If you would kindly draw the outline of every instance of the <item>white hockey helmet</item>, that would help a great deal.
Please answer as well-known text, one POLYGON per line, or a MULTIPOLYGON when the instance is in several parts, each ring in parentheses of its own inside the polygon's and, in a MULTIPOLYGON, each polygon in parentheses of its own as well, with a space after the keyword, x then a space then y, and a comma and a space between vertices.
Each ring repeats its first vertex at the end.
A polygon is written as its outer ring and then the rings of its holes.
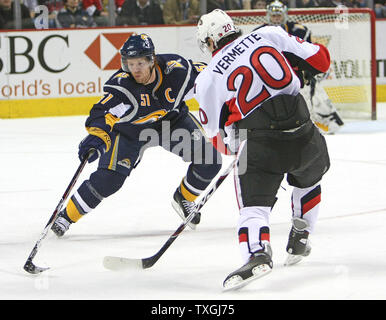
POLYGON ((208 48, 208 38, 212 39, 216 48, 219 41, 223 38, 231 34, 239 32, 235 26, 233 21, 229 15, 220 9, 214 9, 213 11, 207 14, 201 16, 198 22, 197 29, 197 38, 198 44, 200 48, 204 53, 208 48))
POLYGON ((288 16, 287 14, 288 10, 286 5, 285 5, 281 2, 277 0, 275 0, 267 5, 267 10, 266 14, 267 22, 268 24, 275 25, 285 24, 287 22, 288 16), (272 20, 273 15, 274 16, 281 16, 280 20, 275 18, 272 20))

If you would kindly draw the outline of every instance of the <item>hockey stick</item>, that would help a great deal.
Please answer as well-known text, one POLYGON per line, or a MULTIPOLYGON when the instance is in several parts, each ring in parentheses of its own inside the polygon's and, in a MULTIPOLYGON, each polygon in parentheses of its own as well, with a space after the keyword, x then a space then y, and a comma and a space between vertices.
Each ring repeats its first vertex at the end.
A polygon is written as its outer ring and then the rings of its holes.
POLYGON ((32 274, 36 274, 40 273, 50 268, 47 267, 45 268, 37 266, 32 261, 36 255, 41 244, 47 235, 47 234, 57 215, 60 211, 64 203, 68 197, 71 191, 84 168, 86 164, 88 159, 95 151, 90 151, 81 162, 73 177, 71 181, 58 204, 41 234, 39 239, 36 243, 26 261, 23 268, 27 272, 32 274))
POLYGON ((188 224, 205 204, 222 183, 232 170, 237 160, 238 159, 234 159, 229 166, 206 193, 199 202, 196 206, 196 211, 191 213, 187 218, 176 230, 168 239, 157 253, 152 256, 146 258, 138 259, 125 258, 121 257, 109 256, 104 257, 103 264, 106 269, 114 270, 133 269, 146 269, 152 267, 160 258, 187 226, 188 224))

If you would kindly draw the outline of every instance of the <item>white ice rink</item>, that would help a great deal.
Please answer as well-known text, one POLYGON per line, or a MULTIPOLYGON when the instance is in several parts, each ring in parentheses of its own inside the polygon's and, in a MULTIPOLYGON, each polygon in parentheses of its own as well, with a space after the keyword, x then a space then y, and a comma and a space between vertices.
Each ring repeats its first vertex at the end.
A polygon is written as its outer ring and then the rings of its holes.
MULTIPOLYGON (((236 228, 238 213, 232 177, 228 178, 202 210, 202 221, 196 231, 186 229, 154 266, 148 270, 115 272, 104 269, 102 262, 104 255, 115 255, 139 258, 154 255, 180 224, 180 219, 170 205, 172 194, 186 171, 187 163, 160 148, 148 149, 144 158, 119 192, 107 199, 95 210, 72 226, 63 238, 57 239, 50 231, 34 261, 40 266, 50 266, 50 270, 37 276, 27 274, 22 267, 78 167, 77 148, 79 141, 85 136, 84 123, 86 116, 7 120, 0 120, 0 300, 30 299, 76 299, 179 300, 214 299, 218 300, 303 299, 353 300, 386 299, 386 112, 380 108, 380 120, 348 122, 338 134, 326 136, 331 159, 331 168, 322 182, 322 206, 317 227, 311 238, 313 247, 312 254, 296 266, 284 267, 285 252, 291 217, 290 202, 291 188, 284 183, 271 216, 271 237, 274 267, 272 273, 238 291, 226 293, 222 292, 222 283, 225 277, 241 265, 236 228)), ((86 166, 74 190, 97 167, 95 162, 86 166)))

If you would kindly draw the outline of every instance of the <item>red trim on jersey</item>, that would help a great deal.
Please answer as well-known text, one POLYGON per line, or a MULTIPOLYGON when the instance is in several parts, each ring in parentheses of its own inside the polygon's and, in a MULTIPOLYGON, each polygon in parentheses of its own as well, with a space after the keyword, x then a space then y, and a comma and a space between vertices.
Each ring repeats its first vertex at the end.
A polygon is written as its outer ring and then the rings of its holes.
POLYGON ((237 182, 236 180, 238 177, 235 171, 234 176, 234 185, 236 197, 236 199, 239 210, 241 209, 241 206, 239 200, 239 194, 237 186, 237 182))
POLYGON ((213 145, 216 149, 216 150, 225 155, 230 155, 232 154, 228 149, 226 145, 223 141, 221 136, 219 132, 216 137, 210 138, 210 139, 213 145))
POLYGON ((309 211, 313 208, 318 204, 321 202, 321 194, 318 194, 318 195, 309 201, 303 204, 302 211, 302 215, 306 214, 309 211))
MULTIPOLYGON (((228 107, 230 114, 227 121, 226 120, 225 126, 229 126, 233 123, 242 119, 242 116, 236 104, 236 98, 233 98, 225 103, 228 107)), ((221 136, 219 132, 215 137, 211 138, 210 139, 214 147, 221 153, 225 155, 232 155, 233 153, 228 149, 221 136)))
POLYGON ((242 114, 241 114, 239 109, 237 106, 236 102, 236 98, 232 98, 231 100, 225 102, 228 107, 230 114, 226 123, 225 122, 225 126, 228 126, 237 121, 241 120, 242 118, 242 114))
POLYGON ((268 233, 261 233, 261 237, 260 235, 261 239, 259 240, 264 241, 270 241, 270 234, 268 233))
POLYGON ((325 73, 329 70, 330 64, 330 55, 328 50, 324 45, 320 44, 314 44, 320 47, 317 53, 305 60, 312 66, 312 67, 324 73, 325 73))
POLYGON ((248 235, 247 233, 243 233, 239 235, 239 243, 244 242, 248 242, 248 235))

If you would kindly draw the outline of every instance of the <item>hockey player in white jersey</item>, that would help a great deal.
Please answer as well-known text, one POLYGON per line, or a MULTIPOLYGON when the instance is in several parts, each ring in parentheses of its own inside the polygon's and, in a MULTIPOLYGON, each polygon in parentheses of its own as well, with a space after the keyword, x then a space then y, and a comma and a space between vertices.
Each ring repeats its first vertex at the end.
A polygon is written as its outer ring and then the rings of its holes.
POLYGON ((324 46, 310 43, 290 35, 278 26, 266 26, 243 36, 235 27, 231 18, 223 11, 217 9, 199 19, 197 30, 197 35, 200 47, 207 50, 212 54, 212 58, 206 69, 197 78, 195 84, 195 94, 200 107, 199 112, 200 120, 208 136, 219 151, 227 154, 234 153, 238 159, 235 171, 236 194, 240 214, 238 224, 239 245, 243 260, 243 266, 229 275, 224 282, 224 288, 228 290, 239 287, 270 272, 273 266, 270 240, 269 219, 270 213, 276 201, 277 192, 285 175, 289 184, 293 186, 292 201, 292 224, 287 245, 288 256, 286 264, 290 265, 298 262, 312 251, 307 236, 312 233, 317 219, 321 196, 320 182, 330 165, 328 152, 325 140, 310 118, 310 114, 304 99, 300 93, 300 81, 293 69, 295 67, 309 72, 314 75, 326 72, 330 65, 329 52, 324 46))

